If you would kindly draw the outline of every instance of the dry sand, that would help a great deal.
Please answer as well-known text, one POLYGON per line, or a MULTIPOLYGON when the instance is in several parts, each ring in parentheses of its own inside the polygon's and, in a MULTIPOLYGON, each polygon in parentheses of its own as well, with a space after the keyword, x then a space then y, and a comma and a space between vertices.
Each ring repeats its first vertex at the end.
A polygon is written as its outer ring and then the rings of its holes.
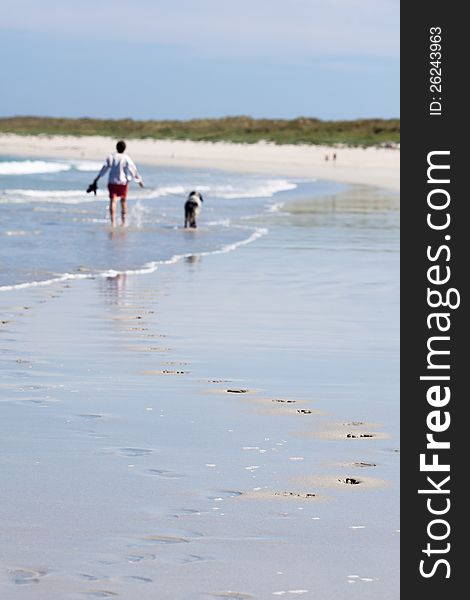
MULTIPOLYGON (((128 140, 128 150, 136 162, 156 166, 167 166, 218 169, 240 172, 251 172, 331 180, 344 183, 367 184, 398 191, 400 186, 399 177, 400 152, 396 149, 374 148, 334 148, 323 146, 301 145, 277 145, 270 143, 243 144, 161 140, 128 140), (336 161, 331 160, 334 152, 338 156, 336 161)), ((72 158, 102 160, 112 151, 116 140, 103 137, 44 136, 24 136, 5 134, 0 136, 2 155, 56 158, 72 158)))

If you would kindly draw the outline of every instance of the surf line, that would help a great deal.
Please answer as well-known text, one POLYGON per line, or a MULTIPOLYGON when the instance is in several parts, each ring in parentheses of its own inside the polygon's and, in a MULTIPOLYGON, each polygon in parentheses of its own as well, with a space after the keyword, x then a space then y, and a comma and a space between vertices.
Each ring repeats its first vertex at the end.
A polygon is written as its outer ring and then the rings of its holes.
POLYGON ((449 228, 451 221, 451 196, 448 188, 450 184, 450 150, 432 151, 427 154, 427 183, 431 188, 427 195, 427 224, 430 234, 439 236, 439 245, 427 245, 427 300, 426 325, 431 334, 427 339, 426 373, 418 379, 429 384, 426 393, 426 428, 426 451, 419 455, 419 472, 426 474, 427 488, 418 490, 418 494, 426 496, 426 507, 429 519, 426 528, 427 537, 426 544, 422 551, 427 557, 419 562, 419 573, 424 578, 431 578, 437 575, 449 579, 451 574, 450 552, 451 546, 449 539, 451 531, 450 519, 451 503, 451 468, 449 452, 451 444, 448 430, 451 422, 449 403, 451 399, 451 363, 450 359, 451 349, 451 312, 460 306, 460 291, 449 284, 452 275, 450 266, 451 254, 449 228))

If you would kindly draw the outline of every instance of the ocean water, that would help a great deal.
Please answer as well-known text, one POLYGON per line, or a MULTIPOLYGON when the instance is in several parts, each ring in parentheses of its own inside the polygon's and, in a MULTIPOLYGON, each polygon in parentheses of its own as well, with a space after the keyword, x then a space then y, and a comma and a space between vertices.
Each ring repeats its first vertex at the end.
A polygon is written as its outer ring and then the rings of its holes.
MULTIPOLYGON (((228 251, 254 240, 266 233, 262 217, 278 210, 288 193, 294 193, 305 181, 268 176, 238 174, 185 169, 140 167, 146 186, 141 190, 134 182, 130 185, 127 226, 112 229, 109 224, 106 176, 100 182, 97 196, 84 192, 101 166, 101 162, 82 160, 35 160, 4 157, 0 159, 0 201, 2 216, 0 236, 0 289, 41 284, 54 280, 83 278, 128 272, 152 272, 162 263, 175 261, 185 256, 228 251), (183 229, 183 207, 186 196, 193 188, 201 191, 205 200, 196 231, 183 229)), ((330 184, 309 182, 317 194, 334 187, 330 184)))

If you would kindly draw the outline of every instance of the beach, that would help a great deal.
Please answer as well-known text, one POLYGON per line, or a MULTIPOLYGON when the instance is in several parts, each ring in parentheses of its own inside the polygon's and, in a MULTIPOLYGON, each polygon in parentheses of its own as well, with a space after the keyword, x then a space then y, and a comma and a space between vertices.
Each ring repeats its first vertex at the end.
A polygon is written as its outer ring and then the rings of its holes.
POLYGON ((3 173, 0 195, 6 223, 1 241, 5 267, 1 272, 2 416, 0 594, 9 600, 119 597, 126 600, 265 599, 281 596, 341 600, 396 600, 399 596, 399 457, 398 334, 399 150, 363 149, 130 140, 127 148, 145 176, 146 190, 132 190, 129 228, 108 227, 104 189, 96 200, 80 191, 112 148, 112 141, 102 138, 1 137, 3 173), (193 183, 206 195, 198 231, 186 232, 181 227, 183 197, 193 183), (9 262, 9 247, 19 259, 9 262))
MULTIPOLYGON (((347 183, 364 184, 399 191, 399 150, 373 147, 367 148, 337 148, 309 145, 277 145, 269 143, 241 144, 162 140, 129 140, 128 144, 129 150, 136 161, 157 166, 175 166, 191 168, 221 169, 231 171, 251 173, 269 173, 302 177, 313 177, 347 183), (337 154, 337 160, 332 160, 333 154, 337 154)), ((61 158, 104 160, 116 142, 108 138, 97 137, 49 136, 22 136, 3 133, 0 137, 1 155, 61 158)))

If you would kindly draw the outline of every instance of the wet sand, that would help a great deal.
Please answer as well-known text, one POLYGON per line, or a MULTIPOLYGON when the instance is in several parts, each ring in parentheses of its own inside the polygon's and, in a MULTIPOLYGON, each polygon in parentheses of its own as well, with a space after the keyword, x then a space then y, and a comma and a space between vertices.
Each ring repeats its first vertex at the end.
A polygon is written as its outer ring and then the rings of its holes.
MULTIPOLYGON (((115 597, 130 600, 244 599, 300 596, 325 600, 395 600, 399 597, 398 564, 399 535, 398 492, 397 302, 396 255, 365 249, 358 237, 367 220, 356 224, 359 248, 337 254, 316 249, 316 263, 302 263, 305 252, 295 220, 306 211, 307 200, 292 207, 289 228, 272 221, 269 235, 230 254, 205 256, 162 267, 151 275, 78 281, 9 292, 0 295, 3 384, 0 406, 3 428, 0 459, 2 475, 0 566, 0 597, 10 600, 54 600, 115 597)), ((316 230, 313 243, 320 244, 316 230)))

